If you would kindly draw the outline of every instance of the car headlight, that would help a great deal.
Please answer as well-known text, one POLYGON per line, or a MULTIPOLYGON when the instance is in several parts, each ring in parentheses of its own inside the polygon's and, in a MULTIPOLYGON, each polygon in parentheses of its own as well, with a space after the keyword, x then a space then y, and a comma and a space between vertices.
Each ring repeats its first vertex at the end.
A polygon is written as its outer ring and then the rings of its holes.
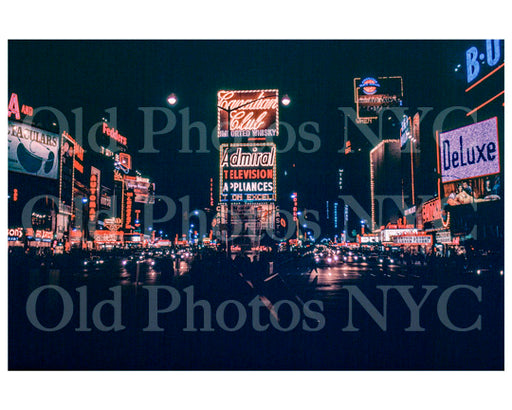
POLYGON ((332 262, 332 258, 328 257, 330 258, 327 258, 327 262, 330 263, 332 262))
POLYGON ((481 274, 481 270, 479 269, 476 271, 477 275, 480 275, 481 274))
POLYGON ((88 264, 87 263, 89 262, 85 261, 83 263, 84 266, 88 264))
POLYGON ((379 263, 382 263, 384 261, 381 259, 379 259, 379 263))
POLYGON ((394 263, 394 260, 392 259, 389 260, 390 263, 394 263))

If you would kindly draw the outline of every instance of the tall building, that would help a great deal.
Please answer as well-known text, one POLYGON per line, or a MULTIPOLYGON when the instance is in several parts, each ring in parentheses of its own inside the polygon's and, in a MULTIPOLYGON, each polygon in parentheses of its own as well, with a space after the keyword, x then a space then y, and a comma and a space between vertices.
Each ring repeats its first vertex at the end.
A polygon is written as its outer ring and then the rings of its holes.
POLYGON ((371 203, 371 229, 374 231, 389 222, 395 223, 401 217, 402 183, 401 154, 400 140, 396 139, 389 139, 382 141, 370 151, 370 181, 371 203))

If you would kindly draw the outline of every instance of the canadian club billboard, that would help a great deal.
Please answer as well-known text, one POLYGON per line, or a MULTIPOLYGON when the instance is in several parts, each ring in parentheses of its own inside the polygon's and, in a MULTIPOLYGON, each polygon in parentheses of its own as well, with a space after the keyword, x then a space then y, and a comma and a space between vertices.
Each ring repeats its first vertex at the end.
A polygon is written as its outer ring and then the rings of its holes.
POLYGON ((218 134, 220 138, 229 136, 234 137, 244 137, 251 141, 261 140, 264 141, 266 137, 273 137, 278 135, 279 125, 279 103, 278 90, 246 90, 228 91, 222 90, 218 92, 218 134), (228 115, 230 118, 230 127, 228 123, 228 115))
POLYGON ((258 143, 256 144, 231 144, 228 152, 228 144, 221 144, 220 149, 220 196, 221 202, 227 202, 230 193, 232 202, 272 202, 276 200, 276 146, 272 143, 258 143))

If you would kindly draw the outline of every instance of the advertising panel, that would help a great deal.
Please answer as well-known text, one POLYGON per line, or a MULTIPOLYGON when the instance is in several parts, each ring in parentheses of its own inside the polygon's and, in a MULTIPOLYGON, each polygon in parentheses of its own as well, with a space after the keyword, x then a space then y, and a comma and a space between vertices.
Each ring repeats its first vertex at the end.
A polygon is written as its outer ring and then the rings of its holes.
POLYGON ((133 191, 134 195, 133 201, 137 203, 152 204, 154 203, 154 192, 155 188, 154 183, 151 183, 149 178, 147 178, 136 176, 126 176, 125 174, 124 179, 127 189, 133 191))
POLYGON ((228 144, 223 144, 220 148, 220 198, 221 202, 228 202, 228 193, 231 193, 231 202, 266 202, 275 201, 276 197, 276 144, 266 143, 259 144, 232 144, 228 151, 228 144))
POLYGON ((394 76, 390 77, 376 77, 354 78, 354 99, 357 109, 357 118, 371 120, 377 118, 380 111, 385 108, 401 106, 403 97, 403 80, 401 76, 394 76))
POLYGON ((98 206, 100 190, 100 185, 101 171, 91 165, 90 179, 89 184, 89 220, 94 221, 96 217, 96 214, 98 210, 98 206))
POLYGON ((408 139, 412 138, 411 123, 411 117, 407 116, 404 115, 402 119, 400 133, 400 142, 402 149, 406 144, 408 139))
POLYGON ((125 192, 124 203, 124 229, 128 230, 133 229, 132 222, 133 222, 132 218, 133 214, 133 201, 134 195, 133 190, 128 190, 128 188, 125 192))
POLYGON ((58 179, 60 138, 59 135, 42 130, 28 125, 15 123, 8 121, 8 170, 41 177, 54 179, 58 179))
POLYGON ((244 137, 253 139, 263 140, 267 137, 273 137, 278 135, 279 127, 279 90, 248 90, 228 91, 222 90, 218 92, 218 137, 244 137), (230 117, 230 127, 228 123, 228 114, 230 117), (231 134, 227 135, 230 129, 231 134))
POLYGON ((421 217, 423 225, 423 229, 428 232, 431 231, 436 231, 445 229, 449 227, 449 223, 448 214, 443 208, 440 198, 433 198, 423 203, 421 209, 421 217))
POLYGON ((416 234, 412 234, 408 235, 399 235, 392 238, 394 243, 400 245, 431 245, 433 241, 432 240, 432 235, 416 234))
POLYGON ((454 181, 496 174, 500 172, 500 162, 498 144, 497 116, 493 118, 447 132, 438 133, 439 156, 441 175, 441 182, 446 183, 454 181))
POLYGON ((75 142, 65 131, 61 137, 60 168, 59 194, 60 204, 60 212, 62 213, 71 214, 73 202, 73 194, 75 163, 75 142))

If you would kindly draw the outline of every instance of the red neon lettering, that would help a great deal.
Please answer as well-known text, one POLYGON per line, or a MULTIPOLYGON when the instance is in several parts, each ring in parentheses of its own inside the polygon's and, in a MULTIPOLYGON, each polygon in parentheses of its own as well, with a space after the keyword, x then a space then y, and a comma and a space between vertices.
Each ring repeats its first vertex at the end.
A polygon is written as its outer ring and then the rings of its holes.
POLYGON ((12 92, 8 107, 8 118, 10 118, 12 114, 14 114, 16 119, 19 120, 21 119, 19 107, 18 98, 17 94, 13 93, 12 92))

